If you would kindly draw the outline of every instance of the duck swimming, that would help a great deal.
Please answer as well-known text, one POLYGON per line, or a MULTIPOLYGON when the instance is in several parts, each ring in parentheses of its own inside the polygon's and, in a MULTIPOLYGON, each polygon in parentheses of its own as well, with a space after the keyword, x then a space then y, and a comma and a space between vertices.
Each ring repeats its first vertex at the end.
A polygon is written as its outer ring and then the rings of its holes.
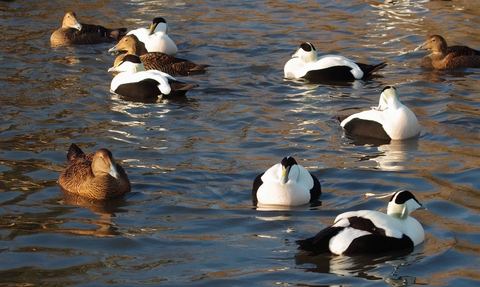
POLYGON ((429 69, 442 69, 465 68, 480 68, 480 51, 464 46, 454 45, 456 46, 447 46, 447 43, 443 37, 439 35, 432 35, 427 40, 427 41, 415 49, 415 51, 422 49, 425 50, 430 50, 433 52, 423 58, 420 63, 421 67, 429 69))
POLYGON ((157 17, 153 19, 150 29, 143 28, 139 28, 128 32, 127 35, 135 35, 138 39, 140 41, 144 43, 145 47, 148 52, 160 52, 164 53, 168 55, 175 55, 178 51, 176 44, 171 39, 168 35, 168 28, 166 20, 162 17, 157 17))
POLYGON ((67 12, 64 17, 62 23, 62 27, 55 31, 51 36, 50 41, 52 46, 64 46, 71 45, 94 44, 118 41, 126 34, 127 28, 109 29, 102 26, 91 24, 80 24, 78 21, 74 12, 67 12))
POLYGON ((127 35, 121 39, 117 45, 108 50, 111 53, 121 53, 134 54, 139 56, 144 66, 145 70, 158 70, 173 76, 180 75, 187 75, 191 74, 206 73, 205 69, 209 65, 199 65, 187 60, 168 55, 160 52, 148 52, 143 43, 134 35, 127 35))
POLYGON ((319 81, 348 81, 364 79, 370 76, 377 71, 388 65, 384 62, 374 65, 357 63, 342 56, 332 55, 326 55, 318 57, 317 52, 313 44, 304 41, 299 47, 290 60, 284 65, 284 77, 291 79, 302 78, 312 82, 319 81))
POLYGON ((119 56, 114 66, 107 71, 112 72, 121 72, 113 78, 111 85, 111 90, 116 93, 128 99, 148 99, 161 97, 184 96, 189 89, 199 86, 195 84, 186 84, 177 80, 170 75, 160 71, 154 70, 145 71, 141 60, 137 55, 129 54, 125 54, 119 56))
POLYGON ((298 249, 307 251, 311 255, 316 255, 329 252, 336 255, 362 253, 379 253, 412 248, 424 241, 425 234, 422 225, 415 219, 410 217, 410 213, 423 207, 411 192, 406 190, 402 190, 394 193, 391 197, 386 214, 378 211, 365 210, 346 212, 337 216, 333 225, 321 230, 316 236, 303 240, 299 240, 295 242, 299 245, 298 249))
POLYGON ((252 191, 253 203, 258 204, 296 206, 302 205, 316 201, 321 196, 321 186, 319 180, 301 165, 297 164, 296 160, 292 157, 284 157, 280 163, 274 165, 265 172, 260 174, 255 178, 252 191))
POLYGON ((382 91, 378 106, 371 109, 350 115, 341 121, 340 125, 347 133, 352 135, 378 139, 393 140, 399 140, 412 138, 418 136, 420 132, 419 124, 416 116, 411 110, 400 102, 397 90, 392 86, 387 86, 382 91))
POLYGON ((67 154, 67 167, 61 173, 58 181, 61 188, 67 192, 89 198, 100 200, 111 199, 123 195, 131 190, 130 182, 127 175, 122 167, 115 163, 112 153, 107 149, 102 148, 93 154, 89 153, 85 154, 76 144, 72 143, 67 154))

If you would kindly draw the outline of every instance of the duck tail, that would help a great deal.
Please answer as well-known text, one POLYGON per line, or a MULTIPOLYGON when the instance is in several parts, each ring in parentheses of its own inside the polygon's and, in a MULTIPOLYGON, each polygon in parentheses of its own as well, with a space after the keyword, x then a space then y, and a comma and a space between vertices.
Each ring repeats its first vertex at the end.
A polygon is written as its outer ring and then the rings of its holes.
POLYGON ((364 73, 363 79, 364 78, 371 76, 374 73, 387 66, 387 64, 386 62, 383 62, 373 65, 358 63, 357 64, 364 73))

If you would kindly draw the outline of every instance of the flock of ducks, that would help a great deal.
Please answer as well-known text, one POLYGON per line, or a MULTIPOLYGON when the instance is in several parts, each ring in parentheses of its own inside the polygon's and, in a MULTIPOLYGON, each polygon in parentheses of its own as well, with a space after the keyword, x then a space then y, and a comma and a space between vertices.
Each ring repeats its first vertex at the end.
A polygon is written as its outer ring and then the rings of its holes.
MULTIPOLYGON (((187 91, 197 86, 179 81, 173 76, 204 73, 209 65, 199 65, 187 60, 175 57, 178 48, 168 35, 168 25, 163 17, 154 18, 149 29, 141 28, 127 32, 126 28, 110 29, 97 25, 79 23, 74 12, 67 12, 63 19, 62 27, 52 34, 50 40, 52 46, 59 46, 118 42, 109 52, 119 54, 108 72, 118 72, 109 85, 112 91, 127 99, 144 100, 161 97, 184 96, 187 91)), ((300 248, 312 255, 328 252, 333 254, 376 253, 411 248, 424 241, 424 230, 420 223, 410 216, 411 211, 424 208, 410 191, 402 190, 376 198, 390 197, 387 213, 365 210, 346 212, 338 215, 333 224, 309 239, 296 241, 300 248)), ((107 200, 121 196, 132 190, 130 182, 123 168, 116 163, 111 152, 106 149, 101 149, 94 153, 85 154, 77 145, 71 144, 67 154, 67 166, 58 179, 62 191, 97 200, 107 200)), ((322 193, 320 181, 292 157, 287 157, 256 177, 253 183, 252 200, 255 206, 285 206, 320 205, 318 200, 322 193)), ((402 140, 418 137, 420 128, 417 118, 411 110, 401 103, 396 87, 386 86, 381 93, 378 106, 358 113, 337 117, 345 132, 354 136, 387 140, 402 140)), ((386 67, 387 63, 370 64, 358 63, 339 55, 324 55, 319 57, 313 43, 303 42, 284 67, 284 77, 291 79, 302 79, 310 82, 333 81, 350 81, 368 78, 381 69, 386 67)), ((480 52, 465 46, 448 46, 444 38, 438 35, 433 35, 417 48, 432 51, 419 62, 422 67, 431 69, 480 68, 480 52)))

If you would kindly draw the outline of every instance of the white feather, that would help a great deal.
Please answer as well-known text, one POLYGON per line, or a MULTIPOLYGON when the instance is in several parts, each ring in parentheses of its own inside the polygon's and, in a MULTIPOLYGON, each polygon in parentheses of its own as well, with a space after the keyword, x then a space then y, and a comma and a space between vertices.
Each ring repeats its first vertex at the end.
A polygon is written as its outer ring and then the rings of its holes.
POLYGON ((415 115, 411 110, 400 102, 396 89, 392 87, 383 91, 380 98, 378 107, 351 115, 342 121, 340 125, 343 129, 347 123, 356 118, 366 120, 374 121, 381 124, 386 133, 394 140, 406 139, 414 137, 420 133, 420 129, 417 117, 415 115))
POLYGON ((292 166, 288 175, 288 181, 284 184, 281 178, 282 170, 283 167, 279 162, 267 170, 261 177, 263 183, 257 191, 257 198, 258 202, 264 204, 297 206, 309 203, 311 198, 310 189, 313 187, 314 183, 310 173, 304 167, 297 164, 292 166))
POLYGON ((284 69, 284 74, 285 78, 300 78, 306 75, 310 71, 320 70, 325 69, 332 67, 339 66, 346 66, 351 68, 351 72, 353 76, 357 79, 361 79, 364 75, 363 71, 361 70, 355 62, 342 56, 334 55, 326 55, 318 57, 316 50, 306 51, 300 46, 297 51, 293 54, 291 59, 285 64, 284 69))
POLYGON ((149 29, 143 28, 139 28, 128 32, 127 35, 132 34, 136 36, 140 41, 144 43, 146 48, 148 52, 162 52, 169 55, 173 55, 177 53, 178 49, 176 45, 171 38, 167 35, 168 27, 166 23, 159 23, 156 27, 153 34, 150 33, 149 29))

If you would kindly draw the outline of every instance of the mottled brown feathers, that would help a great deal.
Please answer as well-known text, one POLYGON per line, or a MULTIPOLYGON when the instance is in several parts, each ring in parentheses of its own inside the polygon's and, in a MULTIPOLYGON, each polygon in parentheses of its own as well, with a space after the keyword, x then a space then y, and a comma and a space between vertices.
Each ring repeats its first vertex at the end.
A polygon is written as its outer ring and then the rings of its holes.
MULTIPOLYGON (((134 35, 127 35, 120 40, 118 44, 109 50, 111 52, 118 52, 120 53, 125 52, 128 54, 134 54, 139 56, 144 66, 145 70, 158 70, 174 76, 179 75, 187 75, 197 73, 204 73, 208 65, 198 65, 191 61, 171 56, 161 52, 147 52, 144 44, 134 35)), ((121 59, 122 55, 119 55, 115 61, 116 64, 121 59)))
POLYGON ((127 175, 124 170, 120 165, 116 164, 110 151, 106 149, 100 149, 94 154, 85 154, 76 144, 72 143, 67 154, 67 166, 60 176, 58 181, 61 188, 66 192, 76 194, 84 197, 102 200, 114 198, 123 195, 131 190, 130 182, 127 175))
POLYGON ((123 37, 126 34, 127 28, 109 29, 102 26, 90 24, 80 24, 77 20, 75 13, 71 12, 67 12, 64 17, 62 23, 62 27, 55 31, 51 36, 50 41, 52 46, 65 46, 69 45, 92 44, 104 43, 117 41, 123 37))
POLYGON ((432 69, 441 69, 464 68, 480 68, 480 51, 464 46, 457 45, 448 47, 447 43, 443 37, 439 35, 433 35, 428 38, 426 42, 419 47, 419 49, 430 50, 433 52, 426 56, 421 60, 420 65, 425 68, 432 69))

